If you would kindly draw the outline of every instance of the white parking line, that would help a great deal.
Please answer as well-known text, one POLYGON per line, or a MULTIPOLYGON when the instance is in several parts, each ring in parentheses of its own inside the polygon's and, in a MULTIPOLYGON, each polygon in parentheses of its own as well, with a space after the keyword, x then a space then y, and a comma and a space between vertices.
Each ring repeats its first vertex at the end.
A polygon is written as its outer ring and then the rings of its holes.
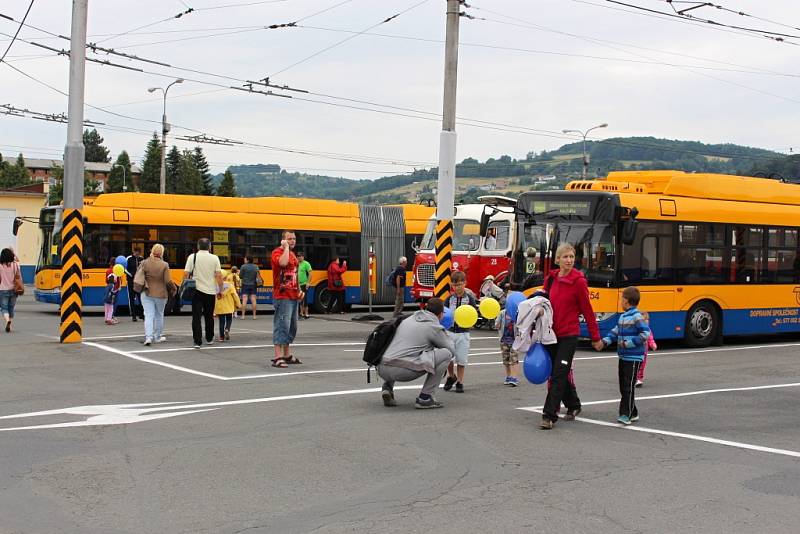
MULTIPOLYGON (((800 452, 796 451, 774 448, 692 434, 668 431, 635 425, 627 426, 612 422, 578 417, 574 420, 596 425, 668 436, 704 442, 737 448, 800 458, 800 452)), ((693 396, 717 393, 761 390, 796 387, 800 386, 800 382, 791 383, 755 386, 711 389, 670 394, 656 395, 637 397, 637 401, 693 396)), ((619 403, 619 398, 605 400, 582 402, 582 406, 619 403)), ((522 407, 517 409, 541 414, 543 406, 536 406, 532 407, 522 407)))
POLYGON ((164 367, 183 372, 196 375, 219 380, 226 380, 226 377, 221 376, 167 363, 136 355, 131 352, 128 352, 97 343, 92 342, 88 342, 83 344, 98 348, 102 350, 140 361, 164 367))

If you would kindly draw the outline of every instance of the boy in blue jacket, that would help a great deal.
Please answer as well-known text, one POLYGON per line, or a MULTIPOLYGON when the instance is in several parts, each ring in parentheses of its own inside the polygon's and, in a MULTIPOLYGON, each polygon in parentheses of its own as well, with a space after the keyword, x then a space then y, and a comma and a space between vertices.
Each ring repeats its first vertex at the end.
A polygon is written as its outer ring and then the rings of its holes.
POLYGON ((626 287, 621 294, 621 306, 624 311, 619 317, 617 325, 602 340, 604 348, 616 342, 619 359, 618 368, 619 385, 621 397, 618 422, 627 426, 639 419, 639 416, 634 397, 636 377, 643 360, 651 332, 647 322, 637 307, 640 300, 640 291, 635 287, 626 287))

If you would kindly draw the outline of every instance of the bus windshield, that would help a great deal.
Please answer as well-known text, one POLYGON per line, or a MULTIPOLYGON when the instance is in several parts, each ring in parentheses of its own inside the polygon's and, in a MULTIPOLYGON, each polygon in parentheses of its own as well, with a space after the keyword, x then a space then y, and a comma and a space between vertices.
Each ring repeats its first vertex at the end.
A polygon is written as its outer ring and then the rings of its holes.
POLYGON ((61 214, 60 209, 50 208, 41 211, 40 218, 40 228, 42 232, 42 243, 37 264, 37 271, 45 267, 61 266, 60 248, 61 214))
POLYGON ((576 250, 575 268, 583 272, 590 286, 610 287, 615 278, 616 242, 612 224, 605 222, 596 223, 586 222, 553 221, 549 222, 527 223, 520 225, 521 230, 519 250, 524 258, 524 276, 543 273, 546 267, 555 265, 555 250, 559 244, 564 242, 572 244, 576 250))
MULTIPOLYGON (((454 234, 453 239, 453 252, 464 251, 477 251, 481 241, 480 234, 480 225, 479 221, 470 219, 453 219, 454 234)), ((420 250, 433 251, 435 246, 436 220, 430 220, 421 244, 420 250)))

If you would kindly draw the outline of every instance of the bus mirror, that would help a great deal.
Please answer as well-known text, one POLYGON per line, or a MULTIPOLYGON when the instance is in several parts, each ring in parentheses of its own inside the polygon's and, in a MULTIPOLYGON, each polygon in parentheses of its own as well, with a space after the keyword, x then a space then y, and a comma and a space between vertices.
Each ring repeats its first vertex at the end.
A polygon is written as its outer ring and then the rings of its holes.
POLYGON ((415 236, 412 242, 411 247, 415 252, 419 252, 420 248, 420 246, 417 241, 417 239, 415 236))
POLYGON ((490 215, 484 211, 481 216, 480 222, 479 233, 480 237, 485 237, 487 233, 490 217, 490 215))
POLYGON ((630 218, 624 222, 622 230, 621 240, 624 245, 632 245, 634 242, 638 225, 636 218, 638 211, 636 208, 632 208, 630 212, 630 218))
POLYGON ((12 235, 17 236, 19 228, 22 225, 23 221, 20 217, 15 217, 13 221, 12 235))

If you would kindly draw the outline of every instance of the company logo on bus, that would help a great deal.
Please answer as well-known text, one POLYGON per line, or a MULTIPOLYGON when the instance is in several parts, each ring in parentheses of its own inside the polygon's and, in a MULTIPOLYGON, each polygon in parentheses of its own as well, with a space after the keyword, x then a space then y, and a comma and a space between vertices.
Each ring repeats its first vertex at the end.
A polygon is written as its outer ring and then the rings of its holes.
POLYGON ((800 305, 800 287, 795 287, 794 290, 795 295, 797 303, 800 305))

